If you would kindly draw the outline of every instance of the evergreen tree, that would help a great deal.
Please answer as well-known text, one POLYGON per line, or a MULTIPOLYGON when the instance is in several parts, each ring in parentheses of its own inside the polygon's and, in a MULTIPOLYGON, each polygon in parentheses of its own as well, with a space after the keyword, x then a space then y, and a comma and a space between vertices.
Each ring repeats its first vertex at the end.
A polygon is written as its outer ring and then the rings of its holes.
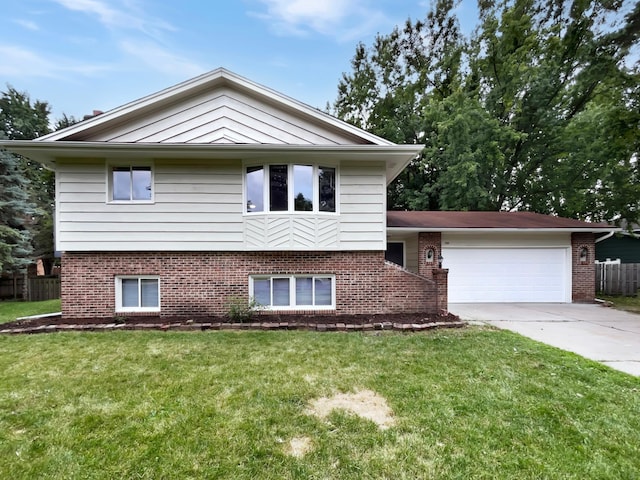
MULTIPOLYGON (((1 271, 12 271, 21 270, 37 258, 43 258, 46 264, 52 264, 53 254, 53 240, 54 174, 37 162, 2 151, 2 160, 0 201, 4 207, 0 207, 3 234, 0 240, 4 245, 1 271)), ((50 108, 46 102, 38 101, 32 102, 28 94, 8 86, 6 91, 0 96, 0 134, 12 140, 30 140, 49 132, 48 119, 50 108)))
POLYGON ((33 212, 33 207, 29 200, 28 189, 28 182, 21 172, 19 159, 5 151, 0 151, 0 271, 11 272, 24 272, 26 268, 32 261, 31 233, 27 226, 33 212))

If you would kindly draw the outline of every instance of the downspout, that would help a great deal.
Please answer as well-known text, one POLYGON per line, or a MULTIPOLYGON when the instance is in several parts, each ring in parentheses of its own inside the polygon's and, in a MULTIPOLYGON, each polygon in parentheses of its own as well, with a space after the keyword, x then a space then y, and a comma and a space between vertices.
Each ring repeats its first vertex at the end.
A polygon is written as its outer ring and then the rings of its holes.
POLYGON ((612 237, 614 235, 615 231, 612 231, 608 233, 599 238, 595 239, 595 243, 605 240, 612 237))

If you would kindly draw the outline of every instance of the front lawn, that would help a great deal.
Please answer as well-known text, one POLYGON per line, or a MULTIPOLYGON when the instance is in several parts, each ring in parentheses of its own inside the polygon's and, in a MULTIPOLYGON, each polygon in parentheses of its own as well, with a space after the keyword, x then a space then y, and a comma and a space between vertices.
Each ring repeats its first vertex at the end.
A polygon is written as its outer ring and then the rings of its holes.
POLYGON ((205 478, 253 479, 312 478, 507 478, 637 478, 640 474, 640 380, 505 331, 471 328, 419 334, 385 334, 289 332, 127 332, 0 336, 0 478, 22 479, 205 478), (389 407, 392 419, 387 428, 339 408, 323 418, 310 414, 310 405, 322 397, 369 391, 389 407))
POLYGON ((0 324, 12 321, 20 317, 60 312, 61 306, 61 302, 59 298, 54 300, 50 300, 34 302, 10 301, 0 301, 0 324))

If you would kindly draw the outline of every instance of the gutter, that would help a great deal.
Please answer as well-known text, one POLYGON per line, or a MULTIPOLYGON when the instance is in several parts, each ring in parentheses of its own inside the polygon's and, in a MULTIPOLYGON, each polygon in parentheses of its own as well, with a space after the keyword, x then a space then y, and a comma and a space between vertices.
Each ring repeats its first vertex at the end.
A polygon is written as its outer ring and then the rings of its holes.
POLYGON ((595 243, 605 240, 612 237, 615 233, 616 231, 614 230, 612 231, 611 231, 607 234, 603 235, 603 236, 596 239, 595 238, 595 243))

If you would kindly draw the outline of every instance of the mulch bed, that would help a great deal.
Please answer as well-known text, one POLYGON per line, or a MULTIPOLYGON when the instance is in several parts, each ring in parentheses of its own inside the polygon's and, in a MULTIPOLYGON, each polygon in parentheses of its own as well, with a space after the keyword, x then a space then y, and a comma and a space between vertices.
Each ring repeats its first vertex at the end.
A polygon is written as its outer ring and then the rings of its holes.
POLYGON ((424 313, 408 314, 346 315, 297 315, 293 314, 279 315, 260 313, 244 322, 235 321, 228 317, 190 317, 131 316, 107 318, 65 318, 57 316, 24 319, 0 324, 0 333, 10 334, 27 333, 41 333, 61 331, 149 330, 243 330, 247 329, 260 330, 303 330, 326 331, 362 331, 379 330, 420 331, 438 328, 457 328, 466 325, 454 314, 428 314, 424 313))

